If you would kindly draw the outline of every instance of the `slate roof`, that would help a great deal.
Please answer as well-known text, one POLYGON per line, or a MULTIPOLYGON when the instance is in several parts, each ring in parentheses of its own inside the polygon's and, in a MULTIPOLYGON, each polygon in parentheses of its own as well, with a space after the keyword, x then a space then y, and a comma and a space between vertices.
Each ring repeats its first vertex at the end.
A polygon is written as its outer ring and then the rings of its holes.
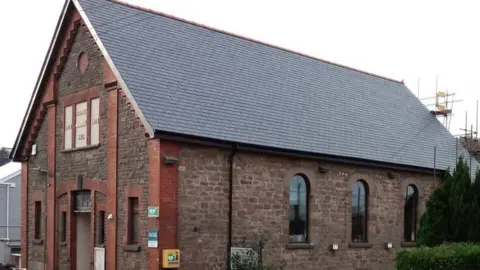
MULTIPOLYGON (((262 146, 429 168, 434 166, 434 146, 437 146, 437 168, 444 169, 455 164, 456 152, 456 140, 403 83, 398 82, 299 54, 163 15, 104 0, 78 0, 149 124, 155 131, 164 131, 262 146)), ((469 155, 461 145, 458 152, 469 155)))

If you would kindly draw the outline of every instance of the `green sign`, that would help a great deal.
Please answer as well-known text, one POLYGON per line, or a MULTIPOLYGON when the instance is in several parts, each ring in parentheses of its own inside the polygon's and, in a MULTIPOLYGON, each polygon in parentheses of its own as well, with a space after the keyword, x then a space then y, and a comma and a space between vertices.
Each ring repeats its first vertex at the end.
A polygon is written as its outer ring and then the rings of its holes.
POLYGON ((156 206, 149 206, 148 209, 148 217, 159 217, 159 208, 156 206))
POLYGON ((168 255, 168 261, 171 262, 175 261, 175 254, 171 253, 169 254, 168 255))

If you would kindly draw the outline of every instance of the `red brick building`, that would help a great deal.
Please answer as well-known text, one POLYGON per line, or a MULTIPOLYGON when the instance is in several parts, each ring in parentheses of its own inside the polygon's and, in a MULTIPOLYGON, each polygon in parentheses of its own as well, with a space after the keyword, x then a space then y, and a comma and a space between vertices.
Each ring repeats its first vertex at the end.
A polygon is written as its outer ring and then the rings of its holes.
POLYGON ((457 153, 468 154, 402 83, 159 13, 106 0, 73 0, 66 3, 12 153, 12 159, 22 163, 22 267, 33 269, 105 269, 161 269, 162 249, 181 249, 181 269, 227 269, 230 247, 248 247, 262 238, 267 240, 263 256, 264 263, 284 262, 288 269, 389 269, 393 267, 394 248, 415 245, 415 230, 426 199, 439 180, 442 171, 455 163, 457 153), (158 232, 158 245, 148 246, 148 231, 158 232), (148 217, 148 206, 159 207, 158 217, 148 217))

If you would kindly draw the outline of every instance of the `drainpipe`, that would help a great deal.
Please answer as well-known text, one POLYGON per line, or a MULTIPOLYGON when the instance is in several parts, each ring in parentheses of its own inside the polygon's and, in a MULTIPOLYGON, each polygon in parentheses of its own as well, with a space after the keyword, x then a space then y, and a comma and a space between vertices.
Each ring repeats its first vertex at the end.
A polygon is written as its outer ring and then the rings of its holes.
POLYGON ((232 150, 229 157, 229 195, 228 199, 229 201, 228 222, 228 232, 227 253, 227 270, 231 270, 231 257, 232 235, 232 229, 233 209, 232 211, 233 205, 233 175, 234 157, 237 152, 237 145, 233 145, 232 150))

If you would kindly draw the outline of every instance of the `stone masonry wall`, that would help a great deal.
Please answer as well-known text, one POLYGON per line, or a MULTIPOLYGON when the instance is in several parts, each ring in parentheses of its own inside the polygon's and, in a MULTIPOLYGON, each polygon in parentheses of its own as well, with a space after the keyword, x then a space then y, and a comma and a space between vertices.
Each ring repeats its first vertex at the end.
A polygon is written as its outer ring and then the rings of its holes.
POLYGON ((228 159, 229 153, 212 148, 202 148, 182 146, 181 150, 178 179, 178 205, 179 247, 182 252, 182 269, 214 269, 213 265, 224 264, 226 255, 228 224, 228 194, 229 180, 228 159))
POLYGON ((148 190, 149 180, 147 142, 145 135, 145 130, 128 104, 126 97, 120 96, 119 101, 118 146, 118 173, 117 196, 117 266, 123 269, 147 269, 147 254, 146 250, 148 223, 147 215, 148 203, 148 190), (127 210, 126 208, 127 196, 125 192, 128 188, 140 189, 141 194, 139 199, 140 217, 139 225, 140 229, 139 236, 140 252, 134 252, 124 250, 125 242, 125 236, 127 228, 125 223, 127 210))
POLYGON ((59 80, 59 100, 68 95, 95 86, 102 86, 100 94, 100 134, 99 147, 84 151, 80 151, 64 152, 64 140, 62 132, 63 128, 63 103, 59 101, 56 120, 56 177, 57 183, 61 183, 65 181, 76 180, 80 174, 85 178, 95 178, 106 181, 106 160, 107 130, 107 105, 106 90, 103 88, 103 70, 102 66, 103 58, 94 41, 90 36, 87 27, 82 25, 78 31, 70 53, 64 69, 59 80), (77 57, 81 51, 86 51, 88 58, 88 64, 85 73, 81 74, 76 67, 77 57))
MULTIPOLYGON (((247 246, 256 242, 261 238, 267 239, 264 255, 265 262, 284 262, 288 269, 393 269, 394 250, 385 250, 385 243, 392 242, 395 247, 400 247, 403 237, 403 215, 405 187, 409 184, 415 184, 419 190, 420 199, 419 210, 423 212, 425 200, 432 191, 433 184, 433 176, 429 175, 330 163, 320 163, 315 161, 284 157, 247 153, 238 153, 235 157, 233 207, 233 246, 247 246), (287 249, 288 238, 289 180, 296 174, 303 174, 309 178, 311 188, 309 237, 314 249, 287 249), (349 248, 351 229, 351 183, 362 178, 368 183, 370 191, 369 204, 369 242, 372 248, 349 248), (328 246, 333 243, 339 244, 339 250, 334 253, 328 250, 328 246), (330 169, 327 173, 318 173, 318 165, 330 169), (389 179, 386 172, 393 172, 396 179, 389 179)), ((179 177, 179 241, 182 252, 183 269, 214 269, 212 265, 221 265, 225 263, 228 226, 228 150, 182 145, 180 158, 179 177)))
MULTIPOLYGON (((60 234, 58 234, 57 242, 58 240, 59 242, 58 255, 59 264, 59 269, 62 270, 69 270, 68 250, 66 244, 66 242, 61 242, 60 234)), ((64 211, 60 209, 65 209, 68 211, 69 202, 68 200, 68 196, 69 195, 65 194, 57 198, 58 213, 57 216, 58 217, 57 222, 58 230, 56 231, 61 232, 61 212, 64 211)))
MULTIPOLYGON (((108 123, 107 119, 108 99, 108 92, 104 88, 103 67, 104 59, 95 42, 92 38, 86 26, 82 23, 77 31, 58 83, 58 97, 57 112, 55 122, 56 150, 56 184, 57 188, 76 185, 79 175, 86 179, 94 179, 106 184, 107 174, 107 139, 108 123), (63 124, 64 114, 64 98, 72 94, 83 91, 92 87, 100 87, 100 136, 98 146, 91 147, 79 150, 64 150, 63 124), (78 55, 84 51, 89 59, 85 72, 82 74, 77 67, 78 55)), ((119 97, 118 144, 118 184, 117 199, 118 203, 117 230, 117 265, 125 269, 146 269, 146 239, 147 225, 146 212, 148 205, 148 161, 146 143, 145 130, 128 104, 125 97, 119 97), (140 251, 124 253, 124 239, 126 230, 125 215, 126 190, 133 189, 141 190, 140 203, 140 251)), ((28 257, 29 267, 43 269, 44 253, 44 245, 33 243, 34 214, 33 209, 34 205, 32 196, 43 196, 45 189, 46 174, 29 170, 29 252, 28 257)), ((47 160, 47 121, 44 120, 36 140, 37 146, 37 156, 29 158, 30 168, 39 167, 46 170, 47 160)), ((58 255, 57 259, 59 269, 71 269, 68 247, 57 241, 58 255)), ((64 193, 57 201, 57 207, 68 208, 68 197, 64 193)), ((103 194, 96 191, 97 204, 102 204, 105 208, 107 201, 107 194, 103 194)), ((95 228, 99 227, 99 219, 95 217, 95 228)), ((76 248, 76 243, 69 243, 72 249, 76 248)), ((47 205, 42 201, 43 214, 47 205)), ((56 211, 58 221, 60 218, 60 211, 56 211)), ((99 234, 91 231, 92 236, 99 234)), ((42 229, 42 240, 44 235, 42 229)))
POLYGON ((47 174, 32 169, 39 168, 46 171, 47 161, 47 123, 46 119, 49 115, 47 114, 41 126, 35 141, 37 149, 37 153, 35 156, 31 156, 29 160, 28 183, 28 234, 28 265, 33 269, 43 269, 45 245, 44 246, 45 241, 42 244, 34 242, 35 212, 34 214, 35 205, 35 201, 38 200, 42 202, 42 214, 41 239, 45 240, 45 229, 46 223, 44 218, 46 211, 46 201, 44 196, 46 189, 47 174))
MULTIPOLYGON (((59 79, 58 90, 58 97, 60 102, 58 103, 56 119, 56 177, 57 185, 68 182, 76 181, 80 175, 85 179, 95 178, 102 182, 106 182, 107 142, 107 94, 105 89, 103 89, 103 57, 95 42, 91 37, 87 27, 82 24, 79 28, 74 40, 71 50, 59 79), (95 148, 78 151, 64 151, 63 123, 64 114, 62 98, 70 94, 78 92, 94 86, 100 86, 100 129, 99 146, 95 148), (83 74, 78 70, 77 65, 78 56, 81 52, 85 52, 88 58, 88 66, 83 74)), ((67 246, 61 246, 58 240, 58 260, 60 269, 70 269, 67 246)), ((69 243, 75 248, 76 243, 69 243)), ((61 217, 58 215, 57 220, 61 217)))

